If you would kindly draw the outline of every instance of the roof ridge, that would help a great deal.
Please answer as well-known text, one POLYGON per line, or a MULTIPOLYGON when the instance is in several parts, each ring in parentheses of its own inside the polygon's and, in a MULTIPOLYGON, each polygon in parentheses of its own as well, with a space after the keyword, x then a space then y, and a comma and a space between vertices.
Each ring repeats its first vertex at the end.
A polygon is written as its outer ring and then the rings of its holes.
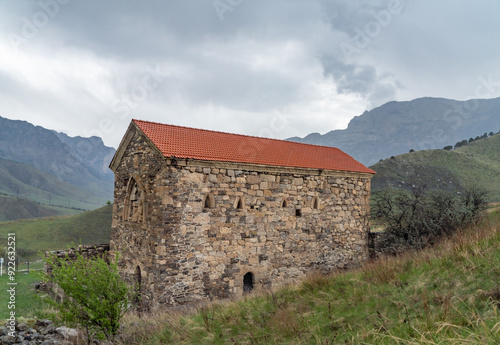
POLYGON ((310 144, 280 139, 269 138, 189 127, 136 119, 132 119, 132 123, 144 133, 165 157, 173 157, 220 161, 247 163, 280 166, 296 167, 375 173, 371 170, 337 147, 310 144))
MULTIPOLYGON (((291 143, 300 145, 304 145, 316 147, 322 147, 332 149, 332 148, 344 152, 337 147, 322 145, 306 143, 291 141, 284 139, 280 139, 263 137, 252 135, 243 134, 226 132, 214 130, 199 128, 192 127, 179 125, 168 124, 145 120, 132 119, 135 123, 136 121, 149 123, 164 126, 168 126, 188 129, 193 130, 209 132, 214 133, 225 134, 233 136, 238 136, 250 138, 277 141, 291 143)), ((348 153, 343 152, 346 154, 348 153)))

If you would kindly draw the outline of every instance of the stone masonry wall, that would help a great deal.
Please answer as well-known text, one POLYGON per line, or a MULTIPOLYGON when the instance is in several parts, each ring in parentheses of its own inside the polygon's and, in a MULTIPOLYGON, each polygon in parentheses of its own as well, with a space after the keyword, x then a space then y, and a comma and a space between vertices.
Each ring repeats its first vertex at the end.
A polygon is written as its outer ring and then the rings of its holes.
MULTIPOLYGON (((45 251, 45 257, 47 258, 53 256, 59 259, 74 260, 77 258, 77 254, 81 255, 86 259, 90 259, 99 257, 104 258, 108 263, 109 257, 110 244, 93 244, 91 245, 80 245, 76 248, 71 248, 66 250, 52 251, 45 251)), ((45 273, 50 273, 52 270, 52 266, 45 264, 44 269, 45 273)))
POLYGON ((152 147, 146 138, 136 133, 127 146, 121 162, 115 173, 115 197, 111 249, 120 252, 120 267, 127 278, 140 283, 142 303, 145 307, 182 304, 202 301, 212 297, 223 298, 243 295, 244 285, 260 290, 295 282, 316 270, 324 272, 359 264, 367 258, 367 244, 370 183, 370 174, 261 166, 229 163, 166 159, 152 147))

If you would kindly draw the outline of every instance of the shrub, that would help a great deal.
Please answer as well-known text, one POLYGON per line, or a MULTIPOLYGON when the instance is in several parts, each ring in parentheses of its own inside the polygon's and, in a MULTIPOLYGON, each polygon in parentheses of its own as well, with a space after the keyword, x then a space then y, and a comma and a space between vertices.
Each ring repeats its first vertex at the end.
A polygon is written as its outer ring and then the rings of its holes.
POLYGON ((52 272, 45 275, 45 281, 55 288, 56 286, 63 291, 63 299, 58 298, 55 293, 49 302, 58 312, 57 317, 63 321, 73 326, 82 327, 86 330, 89 341, 94 334, 101 338, 113 339, 119 328, 119 322, 130 306, 133 299, 132 289, 124 282, 117 271, 117 257, 114 263, 107 263, 103 258, 87 259, 78 252, 74 261, 67 257, 62 259, 52 256, 47 259, 47 264, 52 266, 52 272))
POLYGON ((427 192, 425 186, 413 186, 411 190, 389 189, 373 192, 372 216, 384 225, 385 231, 381 234, 377 243, 377 251, 390 254, 396 254, 407 249, 421 249, 433 243, 438 239, 444 236, 448 236, 460 229, 477 221, 485 207, 485 198, 486 192, 480 189, 469 189, 461 196, 457 196, 451 193, 438 190, 427 192))

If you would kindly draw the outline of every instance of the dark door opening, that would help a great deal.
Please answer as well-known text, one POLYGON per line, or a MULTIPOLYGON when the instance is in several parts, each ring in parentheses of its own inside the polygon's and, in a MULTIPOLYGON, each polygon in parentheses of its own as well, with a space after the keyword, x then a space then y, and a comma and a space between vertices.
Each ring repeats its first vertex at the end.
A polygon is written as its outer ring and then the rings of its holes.
POLYGON ((252 291, 254 287, 254 274, 250 272, 249 272, 245 274, 243 278, 243 292, 248 293, 252 291))

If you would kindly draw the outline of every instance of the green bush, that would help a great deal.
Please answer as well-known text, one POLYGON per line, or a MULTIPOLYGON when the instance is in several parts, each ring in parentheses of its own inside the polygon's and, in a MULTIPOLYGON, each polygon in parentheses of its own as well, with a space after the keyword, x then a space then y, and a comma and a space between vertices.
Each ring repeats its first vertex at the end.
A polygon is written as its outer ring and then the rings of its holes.
POLYGON ((116 262, 110 263, 99 257, 90 260, 77 253, 76 259, 65 258, 61 259, 54 256, 48 258, 47 262, 52 268, 52 272, 45 275, 45 281, 50 283, 54 290, 61 289, 63 293, 63 299, 59 298, 55 292, 49 303, 58 311, 57 316, 60 320, 70 325, 84 328, 87 333, 89 340, 93 334, 101 338, 112 339, 116 334, 120 326, 119 322, 134 300, 133 291, 119 275, 116 262))
POLYGON ((389 254, 395 254, 408 249, 421 249, 433 243, 441 237, 450 235, 459 229, 475 223, 479 218, 485 208, 486 192, 479 189, 468 190, 462 195, 455 195, 449 192, 438 190, 428 192, 424 186, 413 186, 411 190, 391 189, 380 190, 373 193, 372 215, 378 222, 382 223, 385 230, 380 236, 377 245, 376 251, 389 254))

